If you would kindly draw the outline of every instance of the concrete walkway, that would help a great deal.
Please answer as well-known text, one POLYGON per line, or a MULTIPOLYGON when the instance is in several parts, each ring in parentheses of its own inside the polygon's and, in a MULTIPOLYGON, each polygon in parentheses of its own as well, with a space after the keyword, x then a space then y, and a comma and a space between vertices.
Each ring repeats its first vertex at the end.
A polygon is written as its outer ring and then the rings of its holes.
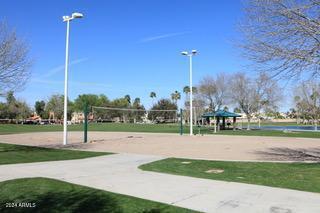
POLYGON ((132 154, 115 154, 112 155, 76 160, 48 162, 21 164, 5 165, 0 166, 0 181, 25 177, 47 177, 109 191, 170 204, 204 212, 233 213, 233 212, 260 213, 268 212, 273 213, 320 213, 320 194, 246 184, 202 179, 142 171, 137 168, 139 165, 162 159, 160 157, 132 154))

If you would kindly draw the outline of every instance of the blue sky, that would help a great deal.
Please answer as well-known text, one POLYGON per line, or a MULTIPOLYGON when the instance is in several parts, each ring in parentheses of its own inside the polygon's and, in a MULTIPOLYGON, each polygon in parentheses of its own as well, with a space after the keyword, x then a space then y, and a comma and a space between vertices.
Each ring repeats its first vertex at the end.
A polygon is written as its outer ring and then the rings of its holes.
POLYGON ((244 70, 244 59, 240 57, 239 49, 234 46, 232 41, 239 37, 236 27, 242 16, 242 5, 240 0, 225 0, 221 1, 203 0, 194 1, 188 0, 151 0, 65 1, 60 0, 50 1, 31 0, 27 1, 9 0, 3 0, 0 9, 1 19, 5 19, 9 25, 17 30, 18 34, 29 42, 31 49, 31 57, 35 59, 31 78, 25 89, 16 95, 26 101, 32 106, 36 100, 46 99, 52 94, 63 93, 66 24, 62 21, 62 17, 76 11, 84 13, 84 19, 71 21, 70 40, 70 50, 69 95, 72 100, 82 93, 103 93, 111 99, 130 94, 132 98, 139 97, 146 106, 150 106, 151 102, 149 95, 151 91, 156 91, 158 98, 169 97, 174 90, 182 91, 183 86, 188 85, 188 59, 180 55, 181 50, 197 49, 201 53, 194 58, 194 83, 198 82, 204 75, 214 75, 220 72, 230 73, 244 70))

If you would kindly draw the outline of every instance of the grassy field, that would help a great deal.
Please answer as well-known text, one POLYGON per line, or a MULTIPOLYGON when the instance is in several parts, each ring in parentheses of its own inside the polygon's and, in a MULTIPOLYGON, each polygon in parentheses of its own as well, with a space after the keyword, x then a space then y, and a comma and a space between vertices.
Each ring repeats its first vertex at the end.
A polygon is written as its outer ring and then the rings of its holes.
MULTIPOLYGON (((101 131, 124 132, 137 132, 160 133, 179 133, 179 125, 155 124, 134 124, 112 123, 92 123, 88 125, 89 131, 101 131)), ((284 133, 283 131, 267 130, 253 130, 249 131, 243 130, 232 131, 231 129, 227 131, 221 131, 216 134, 229 135, 236 135, 259 136, 270 136, 293 137, 320 138, 320 132, 294 132, 284 133)), ((0 124, 0 134, 10 134, 32 132, 44 132, 61 131, 63 130, 62 125, 30 125, 0 124)), ((83 125, 72 125, 68 126, 68 131, 83 131, 83 125)), ((213 130, 209 130, 206 128, 201 128, 200 130, 201 134, 214 134, 213 130)), ((189 131, 188 126, 184 126, 183 131, 186 135, 189 131)), ((197 134, 199 133, 199 129, 195 125, 194 129, 194 133, 197 134)))
POLYGON ((229 130, 225 131, 221 131, 215 134, 224 135, 234 135, 253 136, 264 136, 283 137, 293 137, 312 138, 320 138, 320 132, 310 132, 306 131, 296 132, 286 132, 274 130, 249 130, 251 131, 243 130, 238 130, 236 131, 229 130))
POLYGON ((27 163, 33 162, 50 161, 63 160, 80 159, 90 157, 94 157, 109 154, 111 153, 99 152, 95 152, 81 151, 71 150, 53 149, 36 147, 28 146, 17 145, 7 144, 0 143, 0 165, 3 164, 27 163))
MULTIPOLYGON (((296 126, 299 125, 295 122, 274 122, 266 121, 262 121, 260 124, 262 126, 296 126)), ((247 126, 247 122, 245 119, 243 122, 239 121, 237 121, 238 125, 240 123, 242 123, 243 127, 246 127, 247 126)), ((258 122, 252 122, 251 121, 250 126, 258 126, 259 124, 258 122)))
MULTIPOLYGON (((90 131, 109 131, 138 132, 173 133, 179 133, 179 126, 177 125, 155 124, 156 125, 146 124, 134 124, 112 123, 90 123, 88 127, 90 131)), ((46 132, 59 131, 63 131, 63 125, 38 125, 4 124, 0 124, 0 134, 10 134, 28 132, 46 132)), ((83 131, 83 125, 69 125, 68 128, 69 131, 83 131)))
POLYGON ((132 213, 165 213, 178 212, 185 213, 194 211, 168 205, 160 203, 128 196, 95 189, 56 180, 44 178, 25 178, 0 182, 0 212, 6 213, 9 212, 56 212, 74 212, 93 213, 98 212, 119 213, 123 212, 132 213), (6 208, 6 203, 30 203, 30 205, 36 204, 34 208, 6 208))
POLYGON ((305 163, 273 163, 251 162, 234 162, 216 161, 196 160, 172 158, 161 160, 140 166, 140 169, 150 171, 201 178, 245 183, 292 189, 320 193, 320 163, 315 163, 311 164, 305 163), (217 171, 222 169, 223 173, 208 173, 209 170, 217 171), (181 163, 183 162, 190 162, 189 164, 181 163))

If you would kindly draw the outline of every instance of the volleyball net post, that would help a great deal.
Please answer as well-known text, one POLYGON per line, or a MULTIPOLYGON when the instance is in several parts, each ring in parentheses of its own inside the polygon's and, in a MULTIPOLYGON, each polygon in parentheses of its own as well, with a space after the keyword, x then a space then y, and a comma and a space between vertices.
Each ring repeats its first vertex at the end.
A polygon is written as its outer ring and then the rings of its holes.
POLYGON ((183 111, 184 110, 180 109, 180 135, 183 135, 183 111))
POLYGON ((87 102, 84 107, 84 113, 83 111, 84 115, 84 143, 87 143, 88 137, 88 116, 89 112, 88 105, 87 102))

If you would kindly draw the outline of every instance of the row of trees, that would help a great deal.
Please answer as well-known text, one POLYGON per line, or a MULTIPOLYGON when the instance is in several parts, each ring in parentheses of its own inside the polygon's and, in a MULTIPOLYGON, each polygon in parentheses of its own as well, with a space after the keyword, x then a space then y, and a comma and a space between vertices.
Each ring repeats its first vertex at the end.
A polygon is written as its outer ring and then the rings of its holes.
MULTIPOLYGON (((70 119, 72 112, 82 112, 86 106, 86 105, 92 108, 90 110, 93 114, 95 120, 102 121, 113 121, 117 119, 122 122, 128 122, 130 121, 135 122, 142 121, 147 115, 150 120, 163 119, 175 119, 177 107, 176 103, 168 99, 161 99, 156 103, 152 107, 150 113, 146 110, 144 106, 141 102, 140 98, 135 98, 132 102, 130 95, 125 95, 124 97, 110 100, 103 94, 99 95, 91 94, 84 94, 78 96, 73 102, 69 101, 68 104, 68 119, 70 119), (163 110, 173 110, 171 111, 161 111, 163 110)), ((55 116, 55 119, 62 119, 63 115, 63 95, 52 95, 47 102, 43 101, 37 101, 35 104, 35 112, 43 118, 49 118, 49 112, 53 112, 55 116)))
POLYGON ((0 119, 22 119, 27 117, 30 116, 31 112, 32 112, 29 106, 23 101, 17 100, 14 96, 13 92, 9 91, 11 92, 8 92, 6 98, 6 102, 2 103, 0 101, 0 119))
MULTIPOLYGON (((82 94, 77 97, 74 101, 68 101, 68 119, 70 119, 73 112, 83 112, 86 106, 91 107, 110 107, 115 108, 138 109, 144 109, 144 107, 140 102, 140 98, 135 98, 133 102, 131 100, 131 96, 127 95, 121 98, 118 98, 113 100, 109 100, 106 95, 102 94, 101 95, 89 94, 82 94)), ((63 105, 64 95, 52 95, 48 101, 37 101, 35 104, 35 112, 43 118, 49 118, 49 112, 53 112, 55 116, 55 119, 62 119, 63 115, 63 105)), ((119 110, 115 110, 106 112, 105 110, 95 110, 95 116, 101 119, 106 119, 112 117, 121 117, 119 110)))
MULTIPOLYGON (((239 113, 241 112, 245 114, 250 124, 252 117, 258 115, 263 112, 276 111, 278 108, 282 95, 277 82, 269 77, 264 72, 254 77, 242 72, 239 72, 231 75, 219 74, 216 76, 206 76, 201 80, 195 90, 194 103, 193 103, 196 116, 200 116, 204 111, 215 111, 223 109, 227 109, 231 106, 239 113)), ((185 106, 187 110, 189 106, 188 99, 186 99, 185 106)))
MULTIPOLYGON (((261 114, 277 117, 281 117, 278 112, 282 97, 281 89, 276 81, 270 78, 264 72, 254 77, 240 72, 231 75, 219 74, 215 76, 207 76, 202 79, 197 86, 193 88, 194 96, 194 113, 196 118, 206 111, 216 111, 222 109, 227 110, 232 107, 236 113, 245 113, 249 123, 253 117, 259 118, 261 114)), ((108 119, 121 118, 122 122, 131 120, 140 121, 147 115, 150 120, 154 120, 158 118, 165 119, 177 119, 177 103, 181 98, 180 92, 176 91, 171 94, 171 99, 161 99, 152 106, 148 114, 144 106, 141 102, 140 98, 131 99, 130 94, 110 101, 105 95, 86 94, 80 95, 73 101, 68 101, 68 119, 70 119, 72 112, 80 112, 84 110, 85 105, 101 107, 109 107, 106 109, 94 109, 95 119, 108 119), (125 111, 117 109, 113 110, 109 108, 133 109, 125 111)), ((297 85, 293 92, 294 102, 295 106, 287 113, 289 117, 298 119, 296 121, 308 122, 312 121, 316 125, 319 119, 320 111, 320 84, 315 81, 303 81, 301 84, 297 85)), ((5 103, 0 103, 0 118, 20 119, 29 117, 32 113, 31 108, 23 101, 18 100, 14 97, 13 92, 8 92, 5 103)), ((49 118, 50 112, 54 113, 55 119, 62 119, 63 115, 63 95, 53 95, 47 100, 36 101, 34 108, 35 112, 40 116, 45 119, 49 118)), ((185 105, 184 117, 188 119, 189 113, 189 87, 185 86, 183 90, 185 94, 185 105)), ((157 97, 153 91, 153 98, 157 97)))
MULTIPOLYGON (((139 97, 135 98, 132 102, 130 95, 126 95, 122 98, 118 98, 111 101, 107 101, 94 103, 87 100, 83 101, 84 105, 86 103, 92 106, 98 107, 102 107, 103 108, 92 108, 93 113, 95 119, 100 120, 106 120, 110 121, 115 119, 116 118, 117 118, 121 121, 126 122, 131 120, 135 122, 141 120, 143 115, 144 115, 143 110, 144 112, 145 108, 141 103, 141 101, 139 97)), ((99 95, 102 96, 104 95, 99 95)))
MULTIPOLYGON (((274 115, 278 114, 279 106, 283 95, 277 81, 273 79, 265 73, 261 72, 255 75, 253 74, 249 75, 243 72, 240 72, 229 75, 220 73, 215 76, 206 76, 202 78, 196 87, 193 87, 194 99, 193 108, 195 117, 194 120, 197 120, 205 111, 215 111, 232 107, 234 108, 236 112, 245 114, 249 124, 253 117, 260 117, 263 112, 263 114, 274 115)), ((189 114, 189 98, 190 88, 186 86, 182 89, 186 96, 184 104, 185 107, 184 116, 188 122, 189 114)), ((181 99, 181 94, 177 90, 171 94, 171 99, 174 104, 177 105, 177 101, 181 99)), ((151 92, 149 97, 155 98, 157 93, 151 92)))
MULTIPOLYGON (((283 118, 279 111, 280 106, 283 102, 283 90, 275 79, 270 77, 265 73, 261 73, 257 75, 249 75, 243 72, 239 72, 231 75, 219 74, 216 76, 207 76, 203 78, 195 89, 194 103, 195 117, 199 117, 203 112, 208 111, 227 110, 233 107, 235 113, 244 113, 248 121, 248 128, 253 117, 260 119, 264 115, 268 117, 283 118)), ((297 122, 312 123, 317 126, 320 118, 320 84, 316 79, 297 82, 291 94, 285 94, 290 96, 292 96, 294 107, 289 110, 291 111, 286 113, 289 118, 296 118, 297 122)), ((185 108, 188 109, 189 105, 188 97, 186 95, 185 108)), ((188 111, 186 111, 186 117, 188 117, 188 111)))
MULTIPOLYGON (((146 116, 147 111, 139 98, 131 99, 130 95, 126 95, 121 98, 117 98, 113 100, 109 100, 106 95, 102 94, 101 95, 89 94, 81 94, 73 101, 68 100, 68 119, 71 119, 72 112, 83 112, 86 105, 92 108, 88 110, 94 112, 95 119, 107 119, 111 120, 118 117, 122 120, 133 120, 141 121, 144 116, 146 116), (120 110, 125 109, 127 110, 120 110)), ((59 120, 63 118, 64 96, 59 94, 55 94, 48 98, 48 100, 44 100, 36 101, 34 107, 34 111, 23 101, 18 100, 14 97, 14 93, 11 91, 7 93, 6 101, 0 104, 0 119, 25 119, 31 117, 35 111, 42 119, 57 119, 59 120)), ((152 113, 148 113, 148 118, 153 119, 160 117, 166 119, 176 118, 176 112, 172 112, 178 109, 176 102, 169 99, 161 99, 151 107, 152 113), (166 112, 161 112, 161 110, 170 110, 166 112)))

